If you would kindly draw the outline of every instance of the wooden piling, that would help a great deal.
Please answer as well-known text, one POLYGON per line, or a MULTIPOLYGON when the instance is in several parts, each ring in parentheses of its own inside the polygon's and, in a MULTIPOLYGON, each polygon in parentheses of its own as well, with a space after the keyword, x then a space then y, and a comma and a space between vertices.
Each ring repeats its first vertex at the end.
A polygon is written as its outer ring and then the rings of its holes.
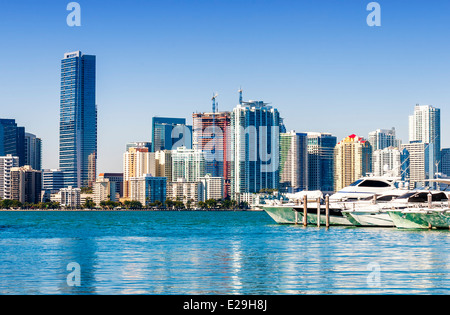
POLYGON ((320 227, 321 223, 320 220, 321 215, 320 210, 321 210, 320 206, 321 208, 320 198, 317 198, 317 227, 320 227))
POLYGON ((329 196, 327 193, 325 201, 326 207, 326 227, 328 228, 330 226, 329 213, 329 196))
POLYGON ((307 195, 305 195, 303 201, 304 210, 303 219, 303 226, 307 227, 307 208, 308 206, 307 195))

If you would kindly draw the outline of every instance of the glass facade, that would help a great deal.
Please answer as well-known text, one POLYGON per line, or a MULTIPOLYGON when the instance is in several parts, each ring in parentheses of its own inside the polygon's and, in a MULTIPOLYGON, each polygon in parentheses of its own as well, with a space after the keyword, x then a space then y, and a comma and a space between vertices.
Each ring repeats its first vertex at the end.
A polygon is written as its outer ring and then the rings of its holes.
POLYGON ((152 117, 152 152, 156 152, 164 150, 172 150, 176 149, 180 147, 185 147, 188 149, 192 149, 192 126, 186 126, 186 119, 182 118, 174 118, 156 117, 152 117))
POLYGON ((308 133, 308 190, 320 190, 326 192, 334 192, 334 149, 337 143, 337 138, 331 134, 325 133, 308 133))
POLYGON ((61 89, 60 112, 60 168, 64 173, 64 178, 65 186, 80 187, 89 186, 89 170, 92 170, 93 156, 97 161, 97 118, 96 95, 96 56, 84 55, 80 51, 72 53, 66 53, 61 63, 61 89))

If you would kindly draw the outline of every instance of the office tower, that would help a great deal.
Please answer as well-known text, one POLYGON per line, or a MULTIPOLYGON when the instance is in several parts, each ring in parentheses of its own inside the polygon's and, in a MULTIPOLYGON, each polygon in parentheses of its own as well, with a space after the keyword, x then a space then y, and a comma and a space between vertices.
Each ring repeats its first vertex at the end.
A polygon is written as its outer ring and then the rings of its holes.
POLYGON ((373 172, 374 176, 380 176, 401 177, 402 171, 401 165, 402 161, 400 148, 395 147, 386 147, 388 148, 381 149, 374 151, 372 156, 373 162, 373 172))
POLYGON ((236 106, 231 114, 231 157, 232 161, 231 174, 231 194, 233 199, 240 200, 241 195, 247 193, 257 193, 264 189, 279 189, 279 161, 280 116, 278 110, 261 101, 248 101, 236 106))
POLYGON ((124 180, 123 189, 123 198, 130 198, 130 182, 131 178, 137 177, 141 177, 146 174, 151 174, 151 164, 150 153, 148 152, 148 148, 136 148, 132 147, 124 154, 123 165, 123 182, 124 180))
POLYGON ((99 177, 93 184, 93 201, 98 207, 102 201, 115 201, 113 202, 119 201, 118 194, 116 190, 116 183, 111 181, 107 178, 103 177, 99 177))
POLYGON ((60 112, 60 135, 59 168, 64 172, 65 180, 65 186, 80 187, 87 187, 96 177, 92 176, 96 169, 96 164, 98 156, 97 151, 97 117, 96 94, 96 57, 91 55, 84 55, 79 51, 70 53, 66 53, 61 63, 61 89, 60 112))
POLYGON ((434 162, 434 152, 433 144, 423 143, 418 141, 407 144, 402 145, 402 149, 406 149, 409 159, 409 175, 410 187, 411 189, 416 188, 430 186, 429 179, 434 179, 435 174, 436 166, 434 162))
POLYGON ((200 199, 199 200, 200 186, 200 182, 196 181, 187 181, 183 178, 178 178, 177 181, 167 183, 167 199, 174 201, 182 201, 186 206, 190 200, 191 203, 197 203, 200 199))
POLYGON ((163 150, 173 150, 179 147, 185 147, 191 150, 192 146, 192 126, 186 126, 186 119, 181 118, 152 117, 152 152, 155 152, 163 150))
POLYGON ((224 198, 223 189, 224 183, 224 179, 221 177, 213 177, 209 174, 205 174, 207 175, 199 178, 199 201, 205 201, 210 199, 219 200, 224 198))
POLYGON ((378 129, 375 131, 369 133, 369 135, 368 139, 371 145, 374 152, 378 150, 381 150, 390 147, 395 147, 399 148, 401 144, 401 141, 396 138, 396 132, 395 128, 393 128, 389 130, 385 129, 378 129))
POLYGON ((280 166, 279 170, 280 174, 280 191, 294 193, 299 191, 308 190, 308 162, 307 139, 307 133, 297 133, 294 131, 287 133, 280 133, 280 166))
POLYGON ((153 152, 152 149, 152 143, 150 142, 129 142, 131 143, 127 143, 126 147, 126 151, 127 151, 131 148, 147 148, 148 150, 148 152, 153 152))
POLYGON ((172 181, 174 182, 181 178, 189 182, 193 182, 198 181, 199 178, 206 175, 205 166, 205 159, 202 151, 190 149, 184 147, 180 147, 172 151, 172 181))
POLYGON ((345 187, 347 187, 355 181, 367 175, 371 172, 372 162, 372 148, 369 142, 353 134, 347 137, 338 143, 335 148, 335 190, 338 191, 345 187))
POLYGON ((55 169, 45 169, 42 171, 42 175, 43 183, 42 188, 43 190, 47 190, 53 193, 60 190, 60 189, 64 188, 64 174, 61 170, 55 169))
POLYGON ((441 172, 445 175, 449 177, 450 177, 450 148, 445 148, 441 150, 441 172))
POLYGON ((308 132, 308 143, 307 147, 308 153, 308 189, 312 191, 317 190, 330 194, 334 192, 334 150, 337 143, 337 138, 329 133, 322 133, 308 132))
POLYGON ((433 163, 438 166, 435 169, 440 170, 441 140, 441 126, 440 109, 434 107, 429 105, 416 105, 413 115, 409 116, 409 138, 410 142, 419 142, 431 144, 433 145, 433 163))
POLYGON ((25 127, 18 127, 14 119, 0 119, 0 156, 5 156, 9 154, 15 156, 19 158, 19 166, 24 166, 26 162, 25 147, 25 127))
POLYGON ((123 196, 123 184, 124 178, 123 173, 101 173, 100 175, 99 173, 98 179, 108 179, 110 183, 114 184, 115 186, 115 191, 119 196, 119 198, 123 196))
POLYGON ((5 156, 0 156, 0 199, 12 199, 11 180, 11 169, 15 167, 19 167, 19 158, 9 154, 5 156))
POLYGON ((42 143, 41 139, 36 137, 36 135, 29 133, 25 133, 25 165, 29 165, 35 170, 41 170, 42 168, 42 143))
POLYGON ((205 156, 205 163, 206 173, 210 174, 214 177, 222 177, 224 180, 224 195, 229 197, 230 191, 231 178, 230 143, 230 118, 231 114, 228 112, 219 112, 215 113, 193 113, 193 149, 202 151, 205 156))
POLYGON ((166 178, 160 177, 154 177, 149 174, 144 175, 139 177, 134 177, 130 179, 130 199, 134 201, 139 201, 143 205, 148 205, 157 201, 165 203, 166 198, 166 194, 167 182, 166 178))
POLYGON ((27 203, 36 204, 40 202, 41 193, 42 185, 42 175, 40 170, 34 170, 28 165, 21 167, 15 167, 11 168, 11 199, 20 201, 22 203, 27 203))

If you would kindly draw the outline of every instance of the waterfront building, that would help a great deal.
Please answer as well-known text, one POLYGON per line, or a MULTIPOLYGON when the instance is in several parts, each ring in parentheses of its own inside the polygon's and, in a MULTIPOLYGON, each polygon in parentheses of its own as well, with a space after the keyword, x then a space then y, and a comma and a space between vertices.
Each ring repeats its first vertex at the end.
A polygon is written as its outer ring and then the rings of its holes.
POLYGON ((131 147, 128 151, 124 153, 123 164, 123 198, 130 198, 130 182, 131 178, 144 176, 142 175, 146 174, 150 174, 151 168, 151 164, 150 153, 148 152, 148 148, 139 148, 131 147))
POLYGON ((205 156, 205 169, 206 173, 210 174, 214 177, 222 177, 224 180, 224 195, 229 197, 230 191, 231 178, 230 143, 230 112, 213 112, 209 113, 193 113, 193 149, 202 151, 205 156))
POLYGON ((224 177, 214 177, 207 173, 204 177, 199 177, 199 201, 205 201, 211 199, 220 200, 224 198, 224 177))
POLYGON ((9 154, 5 156, 0 156, 0 199, 12 199, 11 173, 11 169, 15 167, 19 167, 19 157, 13 156, 9 154))
POLYGON ((308 190, 308 152, 307 145, 308 141, 306 133, 297 133, 294 131, 287 133, 280 133, 280 166, 279 170, 280 174, 280 190, 285 192, 294 193, 299 191, 308 190))
POLYGON ((400 149, 396 147, 389 147, 377 150, 373 152, 373 172, 374 176, 382 176, 401 177, 402 173, 402 169, 401 166, 402 162, 401 153, 400 149))
POLYGON ((23 166, 26 164, 25 145, 25 128, 17 126, 17 124, 14 119, 0 119, 0 156, 4 156, 11 155, 19 158, 19 166, 23 166))
POLYGON ((279 189, 279 167, 280 163, 279 156, 280 152, 279 148, 280 132, 280 116, 277 109, 261 101, 250 101, 248 102, 243 102, 235 107, 231 115, 231 159, 232 163, 231 170, 231 199, 240 200, 240 195, 246 193, 257 193, 264 189, 279 189))
POLYGON ((337 138, 329 133, 308 132, 307 137, 308 145, 307 143, 308 157, 308 189, 312 191, 319 190, 326 194, 332 194, 334 191, 334 150, 337 143, 337 138))
POLYGON ((177 181, 172 182, 168 182, 167 187, 167 199, 174 201, 182 201, 186 206, 189 201, 192 203, 196 203, 201 200, 199 196, 200 196, 200 182, 196 181, 187 181, 183 178, 178 178, 177 181))
POLYGON ((396 132, 395 128, 391 128, 393 129, 378 129, 375 131, 369 133, 369 135, 368 139, 372 147, 373 152, 374 152, 378 150, 382 150, 389 147, 395 147, 400 148, 401 142, 401 141, 396 138, 396 132))
POLYGON ((139 177, 134 177, 130 179, 130 200, 135 201, 139 201, 143 205, 148 205, 157 201, 164 203, 167 197, 167 179, 163 177, 154 177, 149 174, 144 175, 139 177))
POLYGON ((441 150, 441 172, 445 175, 449 177, 450 177, 450 148, 445 148, 441 150))
POLYGON ((186 125, 186 119, 182 118, 152 117, 152 152, 155 152, 163 150, 174 150, 180 147, 192 148, 192 126, 186 125))
POLYGON ((99 177, 93 185, 93 201, 98 207, 102 201, 119 201, 120 198, 118 192, 116 192, 116 183, 111 181, 107 178, 103 177, 99 177))
POLYGON ((441 124, 440 109, 434 107, 429 105, 416 105, 414 111, 413 115, 409 116, 409 142, 414 143, 418 142, 431 144, 433 158, 433 162, 436 166, 436 168, 439 172, 441 159, 441 124))
POLYGON ((48 191, 52 193, 56 192, 63 188, 64 188, 64 172, 58 169, 44 169, 42 172, 42 179, 43 181, 42 186, 42 190, 48 191))
POLYGON ((151 160, 150 174, 156 177, 163 177, 167 178, 167 181, 170 182, 172 181, 172 150, 164 150, 150 153, 150 162, 151 160))
MULTIPOLYGON (((123 173, 103 173, 99 174, 98 179, 102 180, 103 179, 108 179, 111 184, 115 185, 115 190, 116 194, 118 194, 120 199, 123 195, 123 184, 124 178, 123 173)), ((118 199, 114 201, 118 201, 118 199)))
POLYGON ((430 144, 417 141, 402 145, 402 149, 404 149, 407 151, 409 170, 409 180, 411 189, 416 188, 430 186, 429 179, 434 179, 436 171, 436 166, 434 162, 434 152, 433 144, 430 144))
POLYGON ((198 150, 190 149, 184 147, 180 147, 172 151, 172 181, 174 182, 181 178, 182 178, 189 182, 194 182, 198 181, 200 177, 206 176, 205 165, 205 158, 202 151, 198 150))
POLYGON ((81 198, 81 189, 70 186, 67 187, 62 189, 56 194, 52 194, 52 201, 54 201, 59 202, 62 207, 71 208, 78 208, 82 205, 81 198))
POLYGON ((338 191, 348 186, 358 179, 371 173, 372 163, 372 148, 369 142, 364 139, 353 134, 347 137, 338 143, 335 148, 335 190, 338 191))
POLYGON ((39 203, 41 199, 42 179, 42 174, 40 170, 34 170, 28 165, 21 167, 14 167, 10 169, 11 175, 11 199, 20 201, 22 203, 30 203, 35 204, 39 203))
POLYGON ((90 185, 95 178, 97 158, 97 117, 96 94, 96 57, 92 55, 85 55, 79 51, 66 53, 61 62, 61 88, 60 111, 60 134, 59 167, 64 173, 65 179, 65 186, 78 187, 86 187, 90 185))
POLYGON ((41 170, 42 168, 42 141, 41 139, 36 137, 36 135, 29 133, 25 133, 25 165, 28 165, 32 167, 32 169, 37 170, 41 170))

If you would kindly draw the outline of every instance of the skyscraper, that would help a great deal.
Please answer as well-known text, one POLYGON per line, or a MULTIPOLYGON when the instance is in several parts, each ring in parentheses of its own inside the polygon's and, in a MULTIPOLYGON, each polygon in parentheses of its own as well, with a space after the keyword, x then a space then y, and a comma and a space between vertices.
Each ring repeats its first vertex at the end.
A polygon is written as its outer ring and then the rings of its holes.
POLYGON ((417 141, 402 145, 403 152, 401 153, 408 156, 408 162, 409 168, 408 172, 409 176, 410 186, 411 189, 420 187, 424 187, 429 185, 429 179, 434 179, 435 171, 435 163, 433 163, 434 157, 433 153, 435 152, 432 144, 425 143, 417 141))
POLYGON ((389 147, 395 147, 399 148, 401 144, 400 142, 401 141, 396 138, 396 132, 395 128, 393 128, 389 130, 385 129, 378 129, 375 131, 369 133, 369 137, 368 139, 370 143, 372 146, 373 151, 382 150, 389 147))
POLYGON ((336 137, 329 133, 308 132, 308 143, 307 147, 308 151, 308 190, 319 190, 323 192, 330 193, 334 193, 334 151, 337 141, 336 137))
POLYGON ((11 155, 7 155, 5 156, 0 156, 0 199, 12 199, 11 176, 11 169, 19 166, 19 158, 11 155))
POLYGON ((186 126, 186 119, 181 118, 152 117, 152 152, 155 152, 163 150, 173 150, 179 147, 185 147, 188 149, 192 149, 192 126, 186 126))
POLYGON ((42 168, 42 142, 40 138, 38 138, 33 134, 29 133, 25 133, 25 165, 29 165, 30 166, 35 170, 41 170, 42 168))
POLYGON ((416 105, 413 115, 409 116, 409 140, 412 144, 417 142, 431 144, 433 145, 433 150, 432 154, 433 158, 433 163, 437 166, 437 170, 440 170, 441 152, 441 126, 440 109, 434 107, 429 105, 416 105))
POLYGON ((96 57, 92 55, 85 55, 80 51, 66 53, 61 63, 61 88, 60 111, 60 144, 59 167, 64 173, 64 178, 65 186, 81 187, 88 186, 95 176, 92 176, 92 172, 96 170, 97 152, 97 117, 96 94, 96 57))
POLYGON ((244 102, 236 106, 231 114, 231 157, 232 161, 231 172, 231 196, 236 200, 240 200, 241 195, 247 193, 257 193, 264 189, 279 189, 279 156, 280 152, 279 148, 280 132, 280 116, 277 109, 261 101, 250 101, 244 102))
POLYGON ((296 192, 306 190, 308 190, 308 162, 307 139, 307 133, 297 133, 294 131, 287 133, 280 133, 280 190, 287 192, 296 192))
POLYGON ((337 144, 335 148, 335 190, 338 191, 345 187, 347 187, 355 181, 371 172, 372 162, 372 148, 369 142, 364 139, 353 134, 347 137, 337 144))
POLYGON ((0 156, 5 156, 9 154, 13 156, 18 157, 19 161, 19 166, 23 166, 26 164, 25 143, 25 127, 18 127, 14 119, 0 119, 0 156))

